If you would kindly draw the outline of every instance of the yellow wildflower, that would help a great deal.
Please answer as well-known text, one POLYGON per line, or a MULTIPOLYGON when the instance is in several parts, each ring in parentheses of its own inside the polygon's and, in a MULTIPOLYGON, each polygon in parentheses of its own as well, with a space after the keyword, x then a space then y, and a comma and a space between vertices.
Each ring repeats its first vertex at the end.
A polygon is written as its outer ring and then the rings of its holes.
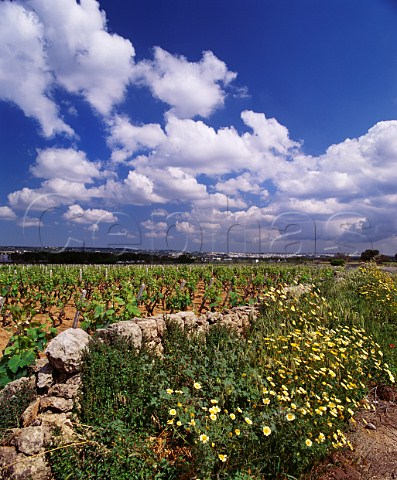
POLYGON ((209 410, 210 413, 212 414, 216 414, 220 412, 222 410, 217 406, 213 406, 215 407, 211 407, 209 410))

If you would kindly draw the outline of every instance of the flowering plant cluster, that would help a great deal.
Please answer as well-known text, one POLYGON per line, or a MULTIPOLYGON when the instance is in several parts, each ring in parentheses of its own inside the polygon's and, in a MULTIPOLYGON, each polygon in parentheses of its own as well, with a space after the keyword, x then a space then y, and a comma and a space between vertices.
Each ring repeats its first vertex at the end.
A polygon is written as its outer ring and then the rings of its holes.
POLYGON ((354 416, 359 407, 370 408, 365 396, 369 380, 375 377, 394 382, 393 375, 383 360, 383 354, 378 344, 361 327, 344 324, 328 303, 313 286, 310 292, 298 300, 286 294, 285 286, 271 287, 264 297, 264 317, 256 323, 245 341, 245 352, 253 367, 248 373, 241 373, 245 380, 247 395, 240 395, 237 403, 228 398, 227 378, 219 396, 210 396, 211 385, 207 385, 199 379, 192 379, 192 383, 179 389, 174 385, 170 385, 165 395, 169 415, 167 427, 172 434, 188 443, 204 458, 201 465, 212 469, 233 468, 234 459, 243 452, 251 459, 251 465, 257 458, 263 466, 273 464, 281 452, 284 460, 299 470, 308 465, 313 458, 320 456, 331 449, 353 448, 344 431, 349 423, 355 423, 354 416), (266 321, 266 317, 274 319, 271 325, 266 321))
POLYGON ((356 308, 361 311, 362 316, 364 320, 363 324, 367 330, 374 332, 384 352, 386 361, 387 361, 394 376, 397 374, 397 350, 394 348, 397 343, 397 279, 395 275, 391 275, 387 272, 382 270, 374 265, 370 264, 358 270, 356 274, 351 276, 351 290, 357 291, 357 304, 356 308))
POLYGON ((161 357, 149 348, 137 351, 127 342, 93 342, 85 365, 79 416, 82 426, 91 425, 90 434, 82 447, 54 451, 52 467, 58 478, 124 478, 129 480, 141 478, 245 480, 252 479, 297 478, 332 449, 353 448, 346 433, 360 408, 373 408, 367 397, 370 386, 393 383, 396 372, 397 328, 394 303, 397 299, 396 281, 385 273, 372 267, 354 272, 343 272, 338 282, 318 269, 315 276, 289 278, 288 286, 285 277, 269 283, 261 299, 263 307, 260 315, 242 335, 215 324, 205 334, 181 330, 178 324, 168 323, 163 339, 163 351, 161 357))
POLYGON ((357 280, 361 283, 358 289, 359 294, 366 300, 370 302, 377 307, 378 312, 383 316, 382 320, 385 321, 390 320, 397 321, 397 283, 395 278, 371 264, 360 269, 357 275, 357 280))

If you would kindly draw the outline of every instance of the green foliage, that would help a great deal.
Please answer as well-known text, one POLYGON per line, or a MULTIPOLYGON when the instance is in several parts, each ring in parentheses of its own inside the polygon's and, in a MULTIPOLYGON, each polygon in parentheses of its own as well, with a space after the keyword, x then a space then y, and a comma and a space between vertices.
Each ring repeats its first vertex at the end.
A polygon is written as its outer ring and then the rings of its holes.
POLYGON ((345 260, 341 258, 335 258, 330 260, 330 265, 333 266, 344 266, 345 264, 345 260))
POLYGON ((87 423, 91 426, 87 437, 88 443, 78 448, 62 449, 51 454, 51 460, 57 479, 69 478, 116 479, 174 479, 175 466, 165 458, 157 458, 156 449, 160 446, 158 417, 160 404, 161 381, 165 381, 159 357, 149 350, 136 351, 130 343, 120 339, 109 345, 99 341, 92 342, 89 353, 84 362, 80 417, 84 425, 81 433, 85 435, 87 423))
POLYGON ((156 382, 156 372, 159 360, 151 351, 143 351, 137 352, 131 344, 123 340, 117 340, 110 345, 100 342, 94 342, 90 348, 90 354, 84 362, 83 376, 84 380, 81 403, 81 418, 84 423, 99 426, 111 423, 114 419, 118 419, 131 427, 140 428, 151 424, 151 418, 156 408, 156 396, 158 392, 158 386, 156 382))
POLYGON ((4 391, 0 396, 0 442, 6 437, 9 429, 20 427, 20 417, 25 410, 34 399, 36 395, 35 390, 27 383, 22 386, 22 387, 11 394, 4 395, 4 391))
POLYGON ((28 367, 32 365, 38 357, 38 353, 42 351, 50 338, 55 337, 56 331, 53 327, 47 330, 44 325, 30 323, 30 325, 24 325, 20 327, 16 333, 12 336, 7 345, 0 360, 0 388, 4 386, 11 381, 28 375, 28 367))
POLYGON ((172 312, 185 311, 188 307, 192 305, 192 301, 190 291, 182 285, 175 288, 175 292, 172 294, 166 297, 166 308, 172 312))
POLYGON ((348 314, 352 321, 359 322, 375 339, 384 355, 384 362, 388 364, 393 375, 397 376, 397 280, 396 276, 383 271, 372 264, 356 271, 347 277, 344 283, 339 286, 338 293, 334 295, 335 308, 338 305, 342 306, 346 316, 348 311, 355 312, 356 319, 352 318, 352 313, 348 314))
POLYGON ((373 249, 368 249, 361 253, 361 260, 366 261, 370 261, 372 260, 380 254, 379 250, 373 249))
POLYGON ((397 278, 371 264, 351 272, 338 282, 329 279, 321 284, 322 292, 330 306, 339 318, 343 318, 346 324, 360 326, 373 337, 384 355, 384 362, 388 364, 393 375, 397 376, 397 278))
POLYGON ((161 480, 169 480, 176 479, 175 472, 175 467, 165 460, 159 460, 152 450, 154 446, 149 439, 145 440, 129 428, 120 420, 116 420, 107 424, 104 428, 98 427, 91 428, 87 436, 86 429, 81 430, 88 438, 87 443, 78 447, 74 446, 56 450, 49 455, 52 466, 52 470, 57 480, 66 479, 95 480, 99 479, 110 480, 142 480, 146 479, 161 480))

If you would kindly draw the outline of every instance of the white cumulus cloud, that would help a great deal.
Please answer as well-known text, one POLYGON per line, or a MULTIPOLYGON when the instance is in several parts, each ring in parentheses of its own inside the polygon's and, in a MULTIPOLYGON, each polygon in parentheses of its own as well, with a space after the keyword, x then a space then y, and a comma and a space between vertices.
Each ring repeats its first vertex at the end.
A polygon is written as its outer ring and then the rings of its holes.
POLYGON ((61 178, 68 181, 82 183, 92 183, 94 179, 100 177, 100 165, 95 164, 87 160, 85 152, 72 149, 54 148, 49 148, 44 150, 39 150, 36 162, 30 169, 33 174, 37 177, 46 179, 61 178))
POLYGON ((15 213, 10 207, 6 206, 0 206, 0 219, 5 220, 12 220, 16 218, 16 214, 15 213))
POLYGON ((382 196, 387 194, 394 193, 397 180, 397 121, 385 121, 377 124, 362 136, 354 139, 348 139, 338 144, 330 146, 324 154, 318 157, 307 157, 300 155, 291 162, 285 162, 284 168, 278 171, 274 177, 275 184, 281 193, 300 198, 324 199, 330 197, 336 197, 343 203, 347 203, 360 199, 363 203, 369 198, 378 198, 382 203, 382 196))
POLYGON ((95 109, 103 115, 109 115, 114 105, 122 101, 130 80, 135 52, 130 41, 107 31, 105 14, 100 9, 99 3, 95 0, 83 0, 79 2, 72 0, 29 0, 25 2, 14 2, 3 0, 0 5, 0 99, 12 102, 20 107, 26 116, 34 118, 40 123, 44 136, 50 137, 57 133, 74 134, 74 130, 61 119, 57 105, 51 96, 54 89, 61 88, 72 94, 80 95, 95 109))
POLYGON ((134 69, 133 80, 149 87, 155 97, 171 106, 174 114, 180 117, 193 117, 197 115, 207 117, 217 109, 224 104, 225 94, 224 88, 236 77, 236 73, 229 71, 225 63, 219 59, 210 51, 204 52, 202 59, 198 62, 190 62, 184 57, 171 54, 160 47, 155 47, 153 61, 144 60, 138 63, 134 69))
POLYGON ((0 99, 12 102, 20 107, 26 116, 34 118, 39 122, 45 136, 50 137, 57 133, 74 134, 73 130, 60 118, 57 106, 51 98, 51 90, 53 79, 51 68, 47 62, 45 40, 45 28, 35 12, 15 2, 1 1, 0 7, 0 99))
POLYGON ((127 203, 129 203, 141 205, 155 203, 157 202, 164 203, 165 199, 157 194, 155 191, 154 181, 146 175, 131 170, 123 183, 124 191, 124 198, 127 203))
POLYGON ((37 14, 43 26, 46 45, 46 52, 49 64, 56 78, 57 83, 71 93, 82 95, 97 111, 104 115, 108 115, 114 105, 122 100, 131 75, 135 51, 130 41, 116 34, 110 34, 107 30, 105 13, 101 11, 99 3, 95 0, 83 0, 79 2, 72 0, 59 0, 55 2, 48 0, 30 0, 29 5, 37 14))
POLYGON ((63 218, 68 221, 75 223, 84 224, 113 223, 118 221, 117 217, 111 212, 106 210, 100 209, 83 209, 79 204, 75 204, 68 207, 68 210, 64 213, 63 218))
POLYGON ((167 236, 167 232, 169 227, 166 222, 155 222, 152 220, 147 220, 143 222, 141 222, 141 224, 145 230, 144 236, 146 237, 153 238, 164 238, 167 236))
POLYGON ((278 171, 283 169, 286 160, 298 154, 300 145, 289 138, 288 130, 274 119, 266 119, 265 115, 245 110, 242 114, 242 119, 253 132, 247 132, 240 135, 234 127, 224 127, 217 130, 202 121, 197 121, 190 119, 181 119, 172 114, 166 115, 165 135, 153 151, 144 156, 140 156, 130 162, 137 168, 144 166, 152 168, 178 167, 193 175, 204 174, 211 176, 245 171, 260 172, 260 179, 257 174, 257 180, 262 180, 273 177, 278 171))
POLYGON ((283 155, 287 155, 291 149, 300 147, 300 143, 290 140, 288 130, 285 126, 280 124, 275 118, 266 118, 265 114, 251 111, 244 111, 240 114, 242 119, 246 125, 252 128, 254 134, 247 134, 244 136, 255 149, 262 152, 271 151, 277 154, 283 155))
POLYGON ((218 191, 228 195, 234 195, 240 192, 245 192, 255 194, 261 194, 261 189, 257 182, 257 179, 249 173, 245 171, 245 173, 229 179, 225 181, 221 181, 216 184, 215 187, 218 191))
POLYGON ((112 151, 112 159, 117 163, 122 162, 130 157, 137 151, 141 149, 153 149, 166 139, 165 135, 159 124, 147 124, 140 126, 134 125, 129 121, 127 117, 121 116, 115 116, 109 123, 109 135, 107 142, 112 151))
POLYGON ((169 114, 165 128, 167 138, 151 154, 144 158, 140 158, 136 165, 144 163, 153 167, 178 167, 191 174, 198 174, 202 173, 210 175, 225 173, 243 168, 253 163, 252 151, 245 143, 234 128, 222 128, 217 131, 203 122, 189 119, 181 119, 169 114))

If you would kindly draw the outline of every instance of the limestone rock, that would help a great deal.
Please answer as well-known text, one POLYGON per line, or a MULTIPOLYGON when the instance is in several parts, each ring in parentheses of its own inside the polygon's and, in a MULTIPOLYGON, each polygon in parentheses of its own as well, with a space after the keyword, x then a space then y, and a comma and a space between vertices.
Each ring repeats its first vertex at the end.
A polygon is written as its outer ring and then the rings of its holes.
POLYGON ((34 373, 38 373, 47 363, 48 365, 48 360, 45 356, 44 358, 38 358, 35 363, 35 364, 30 367, 31 369, 34 373))
POLYGON ((312 285, 304 284, 298 284, 300 285, 295 285, 287 286, 283 288, 283 293, 290 295, 295 298, 298 298, 303 295, 307 293, 310 293, 313 287, 312 285))
POLYGON ((44 434, 43 430, 41 426, 34 427, 28 427, 21 429, 16 441, 18 451, 27 455, 33 455, 39 453, 44 444, 44 434))
POLYGON ((65 383, 65 384, 73 386, 71 385, 74 385, 78 387, 78 388, 81 386, 82 382, 81 375, 79 374, 75 374, 67 379, 65 383))
POLYGON ((75 373, 80 371, 82 358, 84 351, 88 348, 90 337, 84 330, 71 328, 62 332, 49 343, 45 352, 50 363, 57 371, 68 373, 75 373))
POLYGON ((71 399, 75 398, 78 392, 79 386, 79 384, 75 383, 76 384, 67 383, 63 383, 61 384, 57 384, 50 388, 48 392, 49 397, 50 396, 61 397, 65 399, 71 399))
POLYGON ((17 453, 15 447, 9 446, 0 446, 0 471, 3 476, 1 478, 11 478, 12 467, 17 460, 17 453))
POLYGON ((175 323, 182 329, 184 329, 184 321, 180 315, 175 313, 174 313, 166 316, 166 323, 175 323))
POLYGON ((68 417, 66 413, 55 413, 45 412, 39 415, 39 417, 44 433, 44 444, 47 445, 51 442, 54 430, 60 431, 60 436, 63 444, 71 443, 76 440, 76 435, 73 429, 73 425, 71 421, 68 417))
POLYGON ((209 328, 209 324, 207 320, 206 321, 206 316, 201 316, 197 318, 196 316, 186 316, 185 318, 184 316, 184 321, 185 329, 188 331, 192 332, 203 333, 207 332, 209 328))
POLYGON ((103 330, 98 334, 102 337, 107 337, 111 339, 118 337, 124 338, 131 342, 135 348, 140 349, 142 345, 142 330, 137 324, 135 320, 131 320, 127 321, 124 321, 112 324, 105 330, 103 330))
POLYGON ((1 446, 0 449, 0 468, 5 466, 10 465, 16 460, 17 454, 15 447, 9 446, 1 446))
POLYGON ((208 332, 209 328, 209 324, 208 323, 204 323, 202 324, 197 324, 197 332, 200 333, 204 334, 208 332))
POLYGON ((146 341, 151 342, 158 340, 159 342, 157 323, 155 319, 147 318, 148 319, 139 320, 135 320, 136 324, 138 325, 142 332, 142 336, 146 341))
POLYGON ((166 330, 166 323, 163 318, 156 318, 157 329, 159 337, 161 338, 163 337, 166 330))
POLYGON ((36 420, 38 413, 40 405, 40 398, 36 398, 26 409, 23 413, 21 417, 22 426, 24 427, 28 427, 29 426, 36 420))
POLYGON ((177 313, 184 321, 189 320, 195 322, 193 321, 197 320, 197 317, 195 313, 191 311, 182 311, 177 313))
POLYGON ((206 315, 206 319, 209 323, 210 324, 214 324, 216 323, 222 319, 222 314, 219 312, 207 312, 206 315))
POLYGON ((41 455, 36 457, 25 456, 24 454, 19 454, 16 458, 16 462, 9 470, 9 474, 6 478, 13 480, 49 480, 54 477, 52 477, 51 470, 46 463, 44 456, 41 455))
POLYGON ((40 403, 40 407, 42 411, 50 409, 50 410, 54 410, 60 412, 67 412, 73 410, 73 400, 60 397, 52 396, 47 397, 42 397, 40 403))
POLYGON ((49 388, 54 383, 53 374, 54 369, 53 368, 50 364, 46 358, 46 361, 38 371, 37 374, 37 381, 36 385, 38 389, 49 388))

